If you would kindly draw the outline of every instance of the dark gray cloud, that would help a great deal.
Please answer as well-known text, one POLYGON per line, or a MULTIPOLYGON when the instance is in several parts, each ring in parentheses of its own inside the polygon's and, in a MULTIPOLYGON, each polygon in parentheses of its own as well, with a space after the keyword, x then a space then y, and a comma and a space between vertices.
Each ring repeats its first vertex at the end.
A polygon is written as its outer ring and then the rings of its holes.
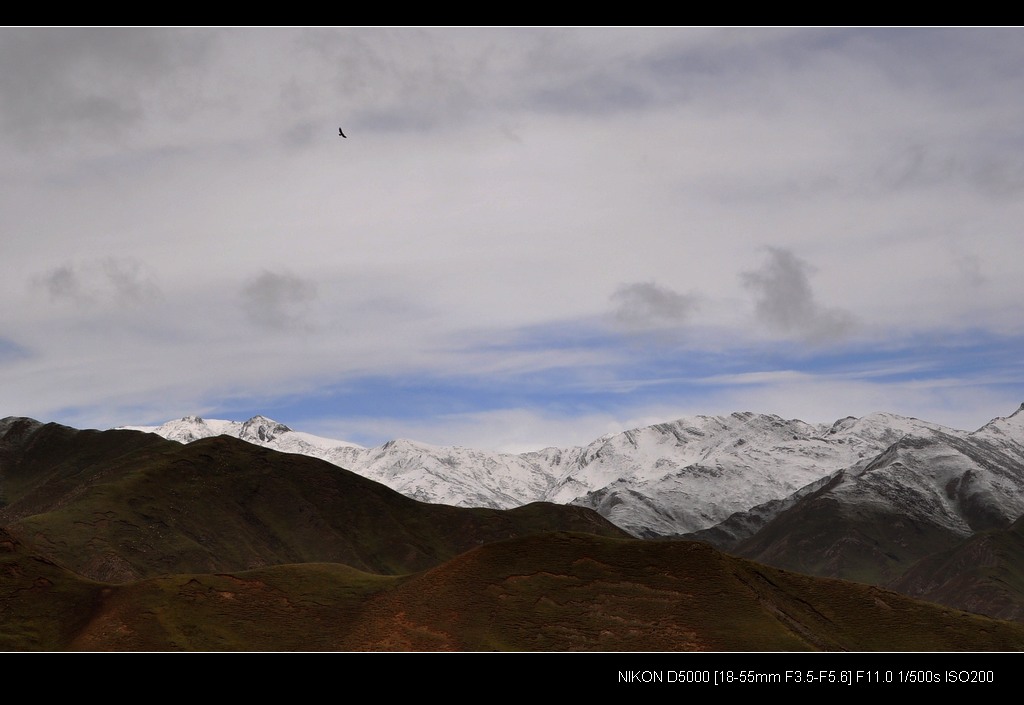
POLYGON ((112 257, 81 264, 67 263, 32 278, 33 284, 47 292, 49 299, 55 302, 69 302, 79 305, 90 305, 105 301, 135 306, 151 302, 160 297, 160 290, 144 265, 134 259, 112 257))
POLYGON ((273 330, 293 330, 307 328, 305 305, 317 298, 317 287, 313 282, 288 273, 278 273, 265 270, 245 285, 242 292, 242 307, 249 320, 256 325, 273 330))
POLYGON ((622 285, 612 294, 611 299, 614 306, 613 315, 616 321, 627 328, 642 329, 675 327, 685 322, 697 306, 697 298, 691 294, 681 294, 671 289, 652 282, 642 282, 622 285))
POLYGON ((852 316, 843 310, 823 307, 816 300, 810 284, 811 267, 786 248, 768 248, 768 260, 760 269, 741 273, 742 284, 756 296, 756 312, 759 321, 774 332, 797 336, 808 341, 821 342, 842 338, 850 332, 854 323, 852 316))
POLYGON ((70 265, 63 265, 35 278, 35 283, 47 291, 51 300, 56 301, 68 300, 79 302, 83 301, 82 287, 78 276, 70 265))

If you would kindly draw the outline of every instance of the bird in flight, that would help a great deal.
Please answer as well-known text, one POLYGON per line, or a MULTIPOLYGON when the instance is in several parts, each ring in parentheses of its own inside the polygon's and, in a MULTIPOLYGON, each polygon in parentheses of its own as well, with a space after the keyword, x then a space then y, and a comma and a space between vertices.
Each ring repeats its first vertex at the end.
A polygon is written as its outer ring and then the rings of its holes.
POLYGON ((347 136, 343 133, 342 128, 339 127, 339 136, 344 137, 342 138, 347 138, 347 136))

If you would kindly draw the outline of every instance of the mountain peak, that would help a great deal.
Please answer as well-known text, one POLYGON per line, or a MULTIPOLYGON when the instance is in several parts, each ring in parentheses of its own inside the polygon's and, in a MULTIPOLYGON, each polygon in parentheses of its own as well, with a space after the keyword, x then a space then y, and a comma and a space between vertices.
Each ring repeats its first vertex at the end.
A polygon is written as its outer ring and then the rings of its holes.
POLYGON ((284 425, 278 422, 263 415, 257 414, 246 421, 245 423, 254 424, 284 425))
POLYGON ((1013 438, 1019 437, 1024 430, 1024 402, 1014 412, 1005 417, 997 417, 980 428, 975 434, 998 436, 1007 436, 1013 438))
POLYGON ((243 423, 239 437, 246 441, 250 438, 254 438, 264 442, 270 441, 281 434, 289 433, 293 430, 285 425, 261 415, 256 415, 243 423))

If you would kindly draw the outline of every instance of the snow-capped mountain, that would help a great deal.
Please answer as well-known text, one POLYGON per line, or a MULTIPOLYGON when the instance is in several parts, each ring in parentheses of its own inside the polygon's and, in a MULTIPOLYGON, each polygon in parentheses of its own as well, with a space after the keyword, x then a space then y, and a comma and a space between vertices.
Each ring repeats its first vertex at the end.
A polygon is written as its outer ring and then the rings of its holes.
POLYGON ((553 482, 543 466, 514 455, 483 452, 460 447, 441 447, 400 439, 372 448, 295 431, 282 424, 262 416, 256 416, 244 422, 205 419, 195 416, 188 416, 156 427, 123 427, 153 433, 184 443, 215 435, 228 435, 279 451, 313 456, 360 474, 420 501, 466 507, 486 507, 504 509, 520 506, 543 497, 553 482))
POLYGON ((745 412, 724 416, 697 416, 617 434, 590 444, 579 453, 573 466, 564 471, 555 490, 547 497, 553 501, 587 505, 637 536, 674 535, 712 526, 739 512, 769 501, 783 499, 810 483, 883 450, 889 442, 923 423, 881 413, 858 420, 846 419, 831 426, 784 420, 777 416, 745 412))
MULTIPOLYGON (((696 416, 602 437, 584 447, 552 448, 515 455, 394 440, 372 449, 298 432, 260 415, 243 423, 187 417, 155 427, 134 427, 185 443, 212 435, 226 434, 280 451, 314 456, 344 467, 424 502, 507 509, 538 500, 588 506, 636 536, 673 536, 706 529, 757 506, 775 507, 759 518, 757 527, 842 470, 859 477, 879 468, 887 448, 890 455, 926 445, 932 449, 918 464, 933 468, 941 457, 956 465, 965 457, 997 448, 1019 464, 1024 457, 1024 413, 993 421, 972 434, 885 412, 823 425, 746 412, 722 416, 696 416)), ((978 497, 990 498, 1002 508, 994 511, 1000 515, 1015 511, 1024 488, 993 481, 978 497)), ((901 460, 890 474, 898 485, 917 482, 915 476, 898 470, 914 463, 901 460)), ((951 523, 971 522, 949 516, 951 523)))
POLYGON ((859 580, 878 584, 897 578, 921 558, 951 548, 979 532, 1007 528, 1024 513, 1024 404, 1014 415, 994 420, 972 434, 934 426, 906 434, 873 458, 867 458, 835 474, 827 484, 781 506, 747 537, 734 544, 716 541, 716 533, 737 535, 738 516, 701 536, 750 558, 800 572, 859 580))

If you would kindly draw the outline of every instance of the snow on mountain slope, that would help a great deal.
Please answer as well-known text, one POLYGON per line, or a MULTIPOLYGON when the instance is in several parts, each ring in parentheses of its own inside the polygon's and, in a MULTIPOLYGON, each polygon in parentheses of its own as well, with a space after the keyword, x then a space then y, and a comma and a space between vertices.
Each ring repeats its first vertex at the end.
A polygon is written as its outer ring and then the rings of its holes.
POLYGON ((197 416, 187 416, 180 419, 172 420, 158 426, 129 426, 119 427, 125 430, 136 430, 155 433, 165 438, 183 443, 189 443, 202 438, 220 435, 226 435, 237 436, 236 429, 240 429, 242 424, 238 422, 204 419, 197 416))
POLYGON ((1024 403, 1014 413, 1006 417, 998 417, 969 435, 972 439, 993 444, 999 448, 1005 453, 1013 455, 1020 461, 1024 463, 1024 403))
POLYGON ((346 457, 365 449, 355 444, 316 436, 311 434, 293 431, 285 425, 262 416, 256 416, 244 422, 210 419, 206 419, 196 416, 187 416, 180 419, 169 421, 159 426, 126 426, 121 428, 155 433, 170 440, 186 443, 212 436, 226 435, 284 452, 296 453, 330 460, 334 457, 346 457))
POLYGON ((580 453, 575 468, 569 468, 548 498, 554 501, 569 502, 592 507, 624 529, 639 536, 672 535, 707 528, 756 505, 786 497, 814 481, 882 451, 893 440, 913 430, 930 426, 911 419, 882 414, 839 422, 830 427, 748 412, 716 417, 698 416, 617 434, 594 442, 580 453))
POLYGON ((407 495, 425 502, 507 509, 545 498, 552 481, 548 469, 521 456, 485 452, 459 447, 440 447, 404 440, 396 440, 366 451, 349 468, 407 495))
POLYGON ((187 417, 155 427, 134 427, 185 443, 222 432, 275 450, 314 456, 344 467, 424 502, 506 509, 538 500, 589 506, 636 536, 670 536, 706 529, 755 506, 784 500, 801 489, 842 469, 865 465, 900 439, 935 435, 983 444, 1004 443, 1005 437, 1024 438, 1024 413, 997 420, 972 434, 905 417, 882 413, 842 419, 831 425, 816 425, 771 415, 740 412, 725 416, 695 416, 602 437, 585 447, 551 448, 516 455, 430 445, 398 439, 372 449, 301 433, 260 415, 243 423, 187 417))
POLYGON ((912 520, 928 521, 965 537, 975 532, 992 528, 1003 528, 1024 513, 1024 472, 1014 460, 990 449, 984 449, 966 439, 938 434, 930 438, 908 436, 902 439, 860 471, 850 473, 848 482, 841 483, 835 490, 835 495, 852 504, 883 506, 912 520))
POLYGON ((811 492, 803 492, 774 507, 769 506, 733 518, 701 536, 749 558, 793 571, 879 584, 893 580, 929 554, 949 550, 968 537, 989 529, 1004 529, 1024 514, 1024 465, 1021 461, 1021 435, 1014 435, 1020 412, 1012 418, 998 419, 973 434, 927 425, 903 436, 879 454, 839 471, 828 483, 811 492))
POLYGON ((544 496, 553 481, 544 467, 514 455, 482 452, 458 447, 438 447, 406 440, 393 440, 375 448, 367 448, 354 444, 294 431, 284 425, 259 415, 244 422, 204 419, 193 415, 154 427, 139 426, 122 428, 156 433, 168 439, 184 443, 215 435, 228 435, 279 451, 317 457, 381 483, 420 501, 467 507, 487 507, 505 509, 523 505, 544 496))

